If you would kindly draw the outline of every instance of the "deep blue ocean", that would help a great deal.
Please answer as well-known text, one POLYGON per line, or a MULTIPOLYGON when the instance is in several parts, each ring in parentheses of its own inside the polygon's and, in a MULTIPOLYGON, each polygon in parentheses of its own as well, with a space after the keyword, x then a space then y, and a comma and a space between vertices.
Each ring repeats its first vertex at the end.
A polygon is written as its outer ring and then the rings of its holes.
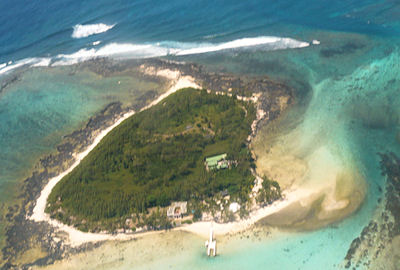
POLYGON ((310 0, 296 1, 287 0, 283 1, 127 1, 109 1, 105 0, 93 1, 0 1, 0 64, 27 58, 56 56, 60 54, 71 54, 83 49, 92 48, 93 42, 100 41, 99 47, 112 43, 153 44, 164 42, 173 47, 184 47, 186 43, 213 43, 251 37, 270 35, 295 37, 302 37, 303 28, 352 32, 386 36, 399 35, 399 4, 395 1, 369 1, 365 0, 331 1, 314 1, 310 0), (116 26, 104 33, 76 39, 71 37, 75 25, 90 25, 100 23, 116 26), (288 26, 282 31, 282 25, 288 26))
MULTIPOLYGON (((348 173, 354 173, 364 180, 366 192, 364 201, 359 210, 339 223, 313 232, 287 233, 266 242, 234 242, 240 248, 225 248, 225 253, 212 261, 198 254, 203 252, 202 245, 187 249, 182 257, 174 253, 147 254, 148 262, 132 262, 124 252, 134 247, 120 248, 117 255, 109 253, 109 257, 119 261, 117 269, 131 269, 134 265, 141 269, 343 269, 343 260, 352 241, 372 219, 386 181, 380 174, 378 152, 392 151, 400 155, 400 2, 395 0, 369 1, 365 0, 317 1, 308 0, 252 1, 122 1, 118 0, 78 1, 4 1, 0 2, 0 85, 21 66, 29 67, 20 78, 0 91, 0 206, 5 208, 15 200, 21 183, 32 171, 39 158, 53 152, 64 136, 79 128, 110 102, 128 100, 158 86, 129 77, 101 78, 87 71, 71 76, 63 67, 96 57, 129 58, 164 57, 204 64, 209 70, 270 77, 285 82, 304 96, 304 102, 297 103, 285 116, 279 142, 286 146, 285 151, 308 161, 315 170, 311 170, 313 185, 319 186, 318 177, 336 167, 348 173), (115 88, 118 81, 127 82, 125 87, 115 88), (126 260, 118 258, 124 254, 126 260)), ((84 261, 92 266, 84 269, 112 269, 106 258, 91 261, 89 256, 84 261)), ((4 237, 3 226, 0 222, 0 244, 4 237)), ((183 239, 182 243, 190 247, 188 240, 183 239)))

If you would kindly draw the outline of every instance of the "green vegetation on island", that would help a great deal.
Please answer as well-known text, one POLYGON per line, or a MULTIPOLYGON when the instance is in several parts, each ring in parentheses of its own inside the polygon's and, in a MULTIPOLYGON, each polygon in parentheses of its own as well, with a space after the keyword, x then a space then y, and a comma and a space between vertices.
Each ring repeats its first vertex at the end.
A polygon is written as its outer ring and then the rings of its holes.
MULTIPOLYGON (((251 131, 251 125, 255 118, 256 112, 254 105, 232 97, 210 94, 206 92, 188 88, 178 91, 151 108, 138 113, 126 120, 108 134, 71 173, 64 177, 54 188, 48 199, 46 211, 54 218, 83 230, 97 231, 102 229, 113 230, 126 226, 127 222, 133 224, 130 228, 149 224, 152 229, 171 227, 164 212, 160 212, 160 208, 166 207, 173 201, 182 201, 199 202, 211 198, 222 191, 228 191, 230 198, 243 203, 247 202, 254 179, 250 169, 254 166, 246 141, 251 131), (227 160, 233 161, 229 169, 213 170, 205 170, 204 158, 227 152, 227 160)), ((192 207, 195 216, 199 217, 199 208, 192 207)))
POLYGON ((267 205, 281 198, 281 191, 278 182, 268 179, 265 175, 263 178, 262 187, 259 191, 259 192, 256 198, 257 202, 263 205, 267 205))

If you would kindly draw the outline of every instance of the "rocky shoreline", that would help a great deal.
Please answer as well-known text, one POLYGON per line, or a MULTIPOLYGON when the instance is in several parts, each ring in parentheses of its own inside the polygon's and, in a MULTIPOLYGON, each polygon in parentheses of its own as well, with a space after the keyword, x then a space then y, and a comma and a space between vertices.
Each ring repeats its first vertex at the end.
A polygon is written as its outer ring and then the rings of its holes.
POLYGON ((59 259, 65 251, 65 248, 61 242, 54 243, 52 239, 55 231, 49 224, 43 223, 37 223, 25 218, 33 211, 34 203, 48 179, 57 175, 71 165, 74 159, 73 153, 84 148, 92 142, 96 134, 105 126, 111 125, 117 117, 123 114, 126 110, 121 107, 121 103, 111 103, 98 114, 90 119, 85 127, 70 134, 64 137, 64 142, 57 147, 57 152, 41 159, 30 177, 24 180, 22 191, 19 197, 22 201, 20 206, 16 204, 14 207, 9 207, 6 216, 7 222, 12 225, 7 227, 6 237, 7 245, 2 251, 3 257, 7 262, 3 267, 6 269, 17 267, 9 261, 26 251, 32 246, 32 238, 33 236, 41 242, 41 247, 50 255, 44 258, 39 259, 35 264, 45 264, 55 259, 59 259))
MULTIPOLYGON (((77 248, 73 248, 64 244, 62 240, 56 237, 55 230, 48 224, 43 222, 37 223, 26 218, 32 213, 36 200, 48 180, 68 168, 74 161, 73 153, 80 152, 92 143, 97 134, 105 127, 112 125, 116 120, 129 110, 137 110, 144 107, 148 102, 155 99, 156 93, 149 91, 145 96, 141 97, 139 102, 130 108, 123 108, 121 103, 117 102, 111 103, 95 116, 89 119, 88 123, 82 128, 64 137, 56 152, 40 159, 31 176, 24 180, 19 198, 22 202, 8 208, 6 216, 6 246, 2 251, 4 264, 1 269, 27 269, 33 265, 44 265, 49 264, 64 257, 68 254, 74 253, 93 248, 100 244, 86 244, 77 248), (23 254, 32 249, 38 249, 44 255, 37 259, 22 263, 17 261, 23 254)), ((87 69, 102 76, 112 76, 128 70, 140 72, 140 67, 149 66, 159 69, 177 70, 183 75, 193 77, 199 85, 212 91, 219 91, 249 97, 254 93, 261 93, 258 102, 258 107, 268 113, 268 117, 265 118, 264 122, 275 119, 288 105, 294 101, 294 94, 292 89, 283 84, 275 82, 267 78, 253 78, 224 74, 208 73, 200 65, 173 62, 159 59, 120 61, 99 58, 71 66, 71 72, 79 72, 79 70, 87 69)), ((153 80, 160 80, 155 75, 153 80)))

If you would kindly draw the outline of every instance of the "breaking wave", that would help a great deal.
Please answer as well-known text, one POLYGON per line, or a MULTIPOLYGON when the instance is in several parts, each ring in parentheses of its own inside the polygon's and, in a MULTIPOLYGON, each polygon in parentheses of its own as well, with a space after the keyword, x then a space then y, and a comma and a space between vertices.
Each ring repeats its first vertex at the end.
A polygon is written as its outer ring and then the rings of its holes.
POLYGON ((239 48, 257 46, 263 45, 267 46, 268 44, 268 49, 273 50, 280 49, 295 48, 299 48, 306 47, 310 45, 308 42, 304 42, 289 38, 285 38, 268 36, 261 36, 263 37, 248 38, 244 38, 231 41, 223 43, 216 44, 208 43, 202 43, 198 46, 193 46, 193 48, 178 50, 175 55, 183 55, 198 54, 223 50, 239 48))
MULTIPOLYGON (((83 48, 71 54, 62 54, 49 58, 29 58, 18 61, 14 63, 9 63, 5 66, 0 67, 0 75, 14 69, 25 65, 34 66, 51 66, 70 65, 98 57, 129 58, 143 58, 160 57, 170 55, 182 56, 186 55, 199 54, 228 50, 242 50, 256 47, 257 49, 270 50, 301 48, 308 47, 310 43, 290 38, 267 36, 261 36, 252 38, 243 38, 221 43, 198 43, 166 41, 149 44, 113 43, 107 44, 98 48, 83 48)), ((100 42, 96 42, 91 45, 98 45, 100 42)))
POLYGON ((293 48, 301 48, 309 46, 309 43, 289 38, 274 37, 268 36, 260 36, 262 37, 248 38, 244 38, 222 43, 188 43, 168 41, 154 43, 152 44, 111 43, 97 49, 93 48, 89 49, 85 48, 71 54, 61 54, 57 56, 58 60, 53 65, 68 65, 87 60, 91 58, 110 56, 115 57, 138 58, 143 58, 158 57, 170 55, 174 55, 178 56, 207 53, 232 49, 241 49, 258 46, 268 50, 273 50, 293 48))
POLYGON ((111 25, 108 25, 101 23, 97 24, 92 24, 84 25, 78 24, 73 27, 73 32, 71 36, 73 38, 82 38, 101 33, 105 32, 111 29, 115 26, 115 24, 111 25))
POLYGON ((31 65, 36 63, 35 58, 27 58, 15 62, 9 61, 6 65, 2 64, 0 68, 0 75, 15 69, 26 65, 31 65))

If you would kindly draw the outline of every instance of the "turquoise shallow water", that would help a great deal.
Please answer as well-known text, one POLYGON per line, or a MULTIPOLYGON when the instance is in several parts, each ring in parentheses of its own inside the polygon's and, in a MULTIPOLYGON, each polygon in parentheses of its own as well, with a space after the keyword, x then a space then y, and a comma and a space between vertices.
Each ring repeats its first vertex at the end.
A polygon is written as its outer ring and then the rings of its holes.
MULTIPOLYGON (((352 240, 358 236, 364 227, 372 218, 378 203, 385 180, 380 174, 378 153, 388 151, 400 152, 398 137, 400 129, 400 83, 398 76, 400 69, 400 55, 396 40, 386 40, 336 33, 329 33, 320 38, 327 45, 301 50, 294 50, 271 53, 239 54, 227 56, 197 57, 196 60, 208 65, 210 69, 259 75, 269 74, 276 78, 284 79, 295 87, 302 86, 304 93, 308 93, 303 103, 297 104, 282 123, 289 123, 292 129, 296 122, 298 154, 308 156, 321 146, 327 146, 335 159, 356 171, 365 179, 367 186, 366 198, 359 211, 337 224, 312 232, 283 235, 275 240, 256 243, 240 242, 241 247, 225 256, 225 254, 211 263, 203 260, 198 261, 193 265, 203 265, 197 269, 220 269, 226 267, 230 269, 318 269, 337 269, 343 267, 343 261, 352 240), (345 50, 345 45, 351 43, 360 45, 358 49, 345 50), (332 49, 333 55, 328 57, 324 55, 332 49)), ((282 127, 284 137, 288 130, 282 127)))
MULTIPOLYGON (((363 176, 367 184, 366 198, 359 211, 342 221, 326 228, 312 232, 296 233, 284 233, 273 239, 266 239, 262 241, 242 240, 232 240, 214 261, 199 255, 190 260, 174 261, 172 269, 322 269, 340 269, 344 267, 343 260, 353 239, 357 237, 372 218, 382 193, 378 189, 384 187, 384 178, 380 175, 378 152, 393 151, 400 154, 399 141, 395 141, 400 129, 399 123, 400 111, 400 83, 398 76, 400 69, 400 61, 399 49, 391 42, 386 43, 379 39, 356 36, 341 35, 337 33, 329 37, 337 38, 330 45, 302 50, 248 54, 205 56, 191 58, 208 65, 209 69, 260 75, 264 72, 277 78, 286 79, 295 86, 303 85, 310 98, 305 108, 301 108, 304 104, 298 104, 287 117, 296 119, 297 124, 296 128, 300 131, 298 139, 303 154, 308 155, 321 145, 327 145, 335 158, 354 169, 363 176), (349 42, 359 42, 366 45, 362 48, 343 52, 328 58, 323 56, 321 52, 328 47, 335 48, 341 47, 349 42), (303 111, 304 115, 300 118, 299 111, 303 111)), ((282 122, 293 124, 290 118, 282 122)), ((287 129, 281 127, 286 133, 287 129)))
MULTIPOLYGON (((79 55, 96 55, 101 49, 115 53, 125 49, 118 47, 106 47, 111 44, 151 45, 133 50, 135 55, 166 55, 170 48, 182 50, 209 46, 248 37, 273 36, 289 37, 304 41, 321 40, 321 45, 306 48, 268 52, 266 47, 257 46, 250 49, 191 56, 182 59, 204 64, 211 70, 261 76, 268 75, 275 79, 282 80, 296 89, 299 98, 280 126, 280 136, 298 144, 296 151, 304 158, 312 156, 319 146, 324 148, 334 162, 358 172, 364 179, 367 187, 366 198, 359 211, 341 222, 314 232, 284 234, 254 242, 250 240, 235 240, 214 260, 204 257, 201 239, 182 238, 185 247, 184 258, 179 256, 181 248, 172 247, 168 255, 148 253, 140 264, 117 256, 119 269, 130 269, 139 265, 146 269, 322 269, 338 269, 351 242, 373 216, 384 182, 379 170, 377 152, 392 151, 399 153, 400 112, 399 49, 399 3, 391 0, 376 1, 364 0, 330 1, 296 0, 272 1, 223 1, 219 2, 189 1, 113 1, 103 0, 90 3, 79 1, 39 1, 29 2, 17 0, 0 2, 0 74, 18 60, 32 57, 53 58, 64 58, 59 54, 68 54, 72 60, 79 61, 79 55), (116 26, 105 32, 90 35, 90 30, 99 23, 116 26), (90 25, 79 34, 89 34, 82 38, 72 38, 73 28, 77 24, 90 25), (294 140, 293 131, 299 136, 294 140)), ((71 75, 67 68, 29 69, 20 80, 0 93, 0 203, 12 203, 22 179, 29 175, 38 158, 53 151, 64 135, 76 130, 108 103, 120 100, 127 104, 146 91, 159 89, 156 84, 125 77, 102 78, 87 72, 71 75)), ((115 263, 101 265, 105 269, 112 269, 115 263)), ((135 242, 127 245, 134 250, 135 242)))
POLYGON ((15 195, 18 181, 29 175, 31 169, 39 157, 55 150, 55 146, 61 142, 63 136, 79 128, 87 122, 89 118, 98 112, 111 102, 120 101, 126 106, 132 105, 137 97, 147 90, 160 88, 157 84, 132 77, 119 77, 101 78, 93 73, 84 71, 71 75, 68 68, 55 68, 50 70, 32 69, 24 73, 19 81, 6 88, 0 95, 0 161, 0 199, 1 204, 15 195))
MULTIPOLYGON (((24 72, 18 81, 5 88, 0 94, 0 214, 3 215, 8 206, 15 204, 21 191, 20 187, 23 180, 30 176, 35 166, 41 157, 45 156, 56 150, 56 146, 61 143, 64 136, 82 127, 90 118, 101 110, 109 103, 119 101, 125 106, 134 105, 142 94, 150 90, 157 91, 162 89, 161 84, 130 75, 113 76, 105 78, 88 71, 83 70, 72 73, 69 67, 62 67, 49 69, 34 68, 24 72)), ((0 223, 0 247, 4 238, 4 224, 0 223)))
MULTIPOLYGON (((257 75, 267 74, 275 78, 283 80, 294 87, 301 98, 289 111, 279 128, 283 138, 293 138, 292 133, 296 134, 296 153, 304 158, 312 156, 322 148, 327 150, 330 158, 339 166, 358 173, 364 179, 366 186, 365 199, 359 210, 343 220, 318 230, 309 232, 281 232, 269 237, 262 237, 258 240, 237 236, 224 241, 221 247, 219 256, 213 259, 207 258, 204 254, 202 239, 184 236, 166 248, 162 245, 152 248, 141 257, 128 258, 130 253, 146 245, 158 242, 149 239, 147 244, 134 241, 122 244, 125 248, 112 248, 106 258, 115 263, 98 263, 92 260, 98 256, 104 261, 104 255, 102 249, 89 252, 74 266, 79 268, 81 263, 90 263, 93 268, 106 269, 300 269, 342 269, 344 258, 353 239, 359 236, 362 230, 374 216, 378 201, 383 195, 379 188, 384 188, 385 180, 380 174, 378 153, 388 151, 400 153, 400 144, 398 140, 400 129, 400 81, 398 77, 400 70, 400 48, 396 45, 398 40, 339 33, 326 32, 320 34, 321 45, 303 49, 268 52, 263 51, 206 55, 186 58, 184 59, 205 64, 210 70, 257 75)), ((316 178, 316 185, 325 180, 316 178)), ((325 159, 320 164, 324 165, 325 159)))
MULTIPOLYGON (((186 247, 184 259, 179 257, 179 247, 173 247, 168 255, 147 254, 152 260, 140 262, 143 269, 165 268, 178 269, 319 269, 342 269, 342 263, 351 242, 358 235, 373 216, 378 200, 382 195, 379 188, 384 186, 384 179, 380 174, 377 152, 392 151, 400 153, 399 141, 400 123, 400 81, 398 77, 400 70, 400 50, 397 38, 312 30, 296 27, 299 38, 307 40, 318 39, 322 45, 299 49, 276 51, 266 51, 258 47, 251 50, 226 52, 186 57, 182 60, 201 63, 211 70, 261 76, 266 75, 284 81, 296 89, 299 99, 282 122, 282 138, 296 129, 299 153, 304 157, 311 156, 320 146, 324 146, 338 163, 357 171, 365 180, 367 188, 366 198, 359 211, 342 221, 317 231, 300 233, 281 233, 274 237, 259 241, 233 239, 226 244, 221 255, 212 260, 204 256, 201 239, 182 238, 182 244, 186 247)), ((91 72, 81 72, 72 76, 65 67, 52 69, 31 69, 22 75, 22 79, 3 91, 0 98, 0 203, 9 202, 17 191, 19 181, 28 174, 39 157, 54 150, 64 135, 78 128, 109 102, 131 100, 148 90, 158 89, 156 84, 125 77, 101 78, 91 72)), ((136 264, 126 259, 120 259, 120 269, 130 269, 136 264)), ((294 29, 287 25, 282 32, 294 29)), ((113 265, 102 265, 106 269, 112 269, 113 265)), ((127 245, 134 250, 135 242, 127 245)), ((278 33, 279 27, 270 32, 278 33)))

